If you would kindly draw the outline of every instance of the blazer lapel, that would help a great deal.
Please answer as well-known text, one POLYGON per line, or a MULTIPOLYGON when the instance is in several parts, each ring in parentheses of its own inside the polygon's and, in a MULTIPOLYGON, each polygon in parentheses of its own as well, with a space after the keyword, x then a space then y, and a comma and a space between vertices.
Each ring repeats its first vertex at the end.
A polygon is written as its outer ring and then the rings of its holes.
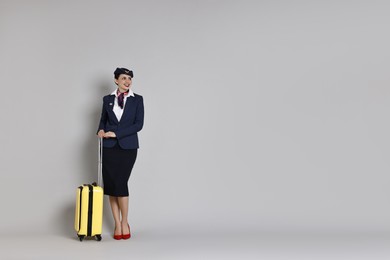
POLYGON ((109 101, 107 105, 108 105, 108 110, 110 114, 111 112, 111 116, 116 120, 114 121, 118 122, 117 118, 113 110, 115 102, 115 95, 110 95, 109 101))
POLYGON ((122 115, 121 120, 128 114, 131 109, 132 105, 134 101, 135 97, 131 96, 128 96, 126 102, 125 107, 124 105, 124 110, 122 115))

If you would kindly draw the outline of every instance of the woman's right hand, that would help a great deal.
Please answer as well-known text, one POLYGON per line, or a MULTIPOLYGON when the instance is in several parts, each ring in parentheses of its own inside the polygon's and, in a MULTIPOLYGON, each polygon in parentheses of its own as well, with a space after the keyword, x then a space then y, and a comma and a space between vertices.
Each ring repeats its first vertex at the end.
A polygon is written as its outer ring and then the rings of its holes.
POLYGON ((98 134, 97 134, 99 138, 103 138, 105 133, 103 129, 101 130, 99 130, 98 134))

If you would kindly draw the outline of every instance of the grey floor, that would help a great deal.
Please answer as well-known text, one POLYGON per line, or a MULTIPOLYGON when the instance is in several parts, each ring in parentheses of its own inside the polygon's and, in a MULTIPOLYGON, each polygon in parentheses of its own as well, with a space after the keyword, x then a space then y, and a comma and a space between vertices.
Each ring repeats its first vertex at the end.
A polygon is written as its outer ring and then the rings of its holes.
POLYGON ((330 259, 356 260, 365 259, 390 259, 390 234, 384 233, 292 233, 257 232, 233 230, 227 231, 205 231, 139 230, 133 230, 133 237, 126 241, 117 241, 112 239, 109 233, 103 233, 103 241, 86 240, 80 243, 76 236, 47 235, 43 234, 0 234, 0 259, 119 259, 263 259, 283 259, 287 260, 297 259, 301 260, 330 259))

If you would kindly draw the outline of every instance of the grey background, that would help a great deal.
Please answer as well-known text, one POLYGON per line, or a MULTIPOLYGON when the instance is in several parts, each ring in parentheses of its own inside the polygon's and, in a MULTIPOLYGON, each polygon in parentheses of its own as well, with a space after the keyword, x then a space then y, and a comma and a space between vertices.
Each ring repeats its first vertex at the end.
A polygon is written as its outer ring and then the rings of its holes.
MULTIPOLYGON (((388 33, 390 3, 382 1, 54 1, 20 1, 0 0, 0 76, 2 93, 0 97, 1 115, 0 203, 1 208, 0 234, 16 233, 75 235, 73 228, 75 194, 76 186, 96 179, 97 163, 97 142, 95 134, 101 108, 101 97, 114 90, 113 71, 118 65, 134 69, 133 91, 145 97, 145 125, 139 136, 141 148, 130 181, 130 223, 138 233, 165 230, 172 232, 209 232, 229 230, 245 230, 255 232, 295 230, 312 231, 389 231, 389 131, 388 112, 390 108, 389 46, 390 40, 388 33)), ((112 231, 111 215, 106 202, 104 229, 108 234, 112 231)))

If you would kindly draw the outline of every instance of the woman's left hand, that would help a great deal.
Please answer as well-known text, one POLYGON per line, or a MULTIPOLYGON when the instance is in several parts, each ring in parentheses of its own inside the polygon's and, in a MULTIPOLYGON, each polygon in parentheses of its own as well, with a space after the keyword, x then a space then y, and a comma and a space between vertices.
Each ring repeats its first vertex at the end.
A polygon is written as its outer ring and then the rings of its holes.
POLYGON ((116 134, 114 132, 108 131, 110 132, 106 132, 103 137, 106 138, 116 138, 116 134))

